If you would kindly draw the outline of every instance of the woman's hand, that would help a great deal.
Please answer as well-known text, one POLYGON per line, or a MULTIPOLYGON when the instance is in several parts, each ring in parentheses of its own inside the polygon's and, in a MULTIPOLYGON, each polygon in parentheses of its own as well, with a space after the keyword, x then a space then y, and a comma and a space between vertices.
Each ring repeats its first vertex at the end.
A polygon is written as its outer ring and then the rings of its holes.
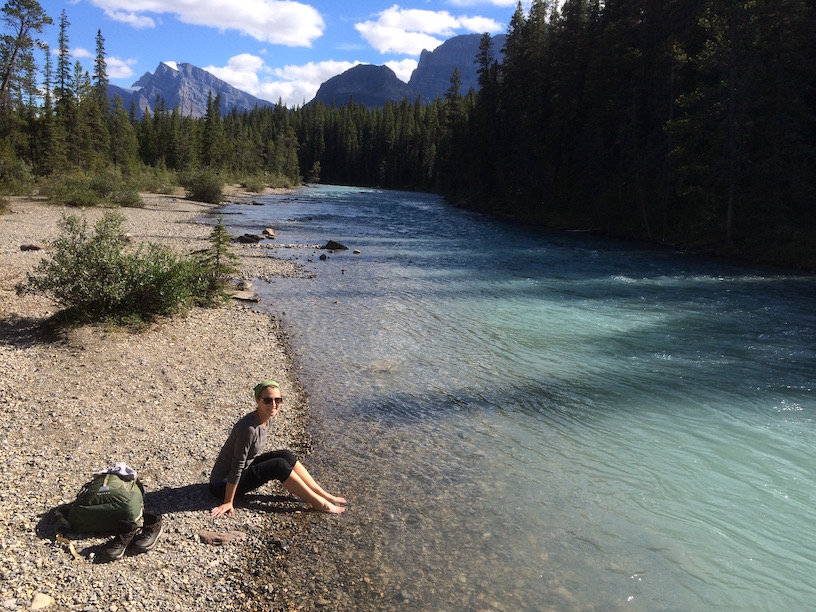
POLYGON ((212 517, 216 518, 223 515, 232 515, 234 510, 233 503, 231 502, 226 502, 212 509, 211 513, 212 517))

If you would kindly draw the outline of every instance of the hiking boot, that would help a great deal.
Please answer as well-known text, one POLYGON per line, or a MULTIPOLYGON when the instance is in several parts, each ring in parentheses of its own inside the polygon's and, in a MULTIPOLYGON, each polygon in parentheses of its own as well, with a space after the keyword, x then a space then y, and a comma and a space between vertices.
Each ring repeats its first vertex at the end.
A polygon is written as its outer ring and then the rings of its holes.
POLYGON ((163 524, 161 515, 149 513, 145 513, 143 526, 141 530, 136 536, 131 546, 132 552, 136 554, 147 552, 153 548, 156 544, 163 531, 163 524))
POLYGON ((137 535, 140 528, 135 522, 120 520, 117 535, 105 544, 101 549, 99 553, 100 560, 105 561, 112 561, 121 559, 128 547, 137 535))

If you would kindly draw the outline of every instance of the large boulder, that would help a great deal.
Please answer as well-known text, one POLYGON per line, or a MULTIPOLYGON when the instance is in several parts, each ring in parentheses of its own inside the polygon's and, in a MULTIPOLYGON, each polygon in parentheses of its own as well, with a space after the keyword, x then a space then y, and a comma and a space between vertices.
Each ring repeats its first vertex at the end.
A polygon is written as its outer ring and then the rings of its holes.
POLYGON ((343 250, 348 250, 348 247, 340 243, 333 240, 329 240, 322 248, 326 250, 334 251, 343 250))
POLYGON ((246 233, 236 238, 236 241, 243 244, 257 244, 261 242, 264 238, 258 235, 246 233))

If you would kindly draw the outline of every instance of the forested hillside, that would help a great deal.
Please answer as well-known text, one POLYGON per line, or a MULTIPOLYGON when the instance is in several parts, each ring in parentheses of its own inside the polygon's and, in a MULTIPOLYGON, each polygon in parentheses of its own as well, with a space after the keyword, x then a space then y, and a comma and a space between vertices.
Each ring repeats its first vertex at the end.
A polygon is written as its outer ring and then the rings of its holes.
POLYGON ((447 193, 481 208, 502 210, 524 218, 558 226, 587 229, 667 243, 713 248, 751 257, 814 261, 816 218, 816 27, 813 2, 786 0, 771 2, 707 0, 648 1, 644 0, 567 0, 556 16, 545 1, 535 0, 527 15, 519 7, 511 21, 502 65, 494 64, 486 37, 480 59, 482 91, 453 141, 455 168, 441 177, 447 193))
POLYGON ((480 93, 464 95, 455 74, 445 101, 424 107, 406 102, 369 113, 360 109, 307 109, 298 116, 301 167, 311 168, 316 160, 326 181, 441 190, 453 203, 555 227, 586 230, 768 261, 816 266, 816 18, 814 4, 797 0, 770 2, 706 0, 566 0, 557 12, 545 0, 535 0, 526 14, 519 3, 509 26, 500 64, 490 36, 483 36, 478 58, 480 93))
POLYGON ((301 180, 438 191, 457 204, 554 227, 592 231, 773 262, 816 267, 816 15, 813 1, 663 0, 566 0, 558 10, 544 0, 534 0, 526 13, 520 3, 511 19, 503 49, 495 49, 490 35, 483 35, 478 57, 480 93, 462 92, 460 75, 454 71, 447 96, 427 105, 412 99, 371 110, 356 104, 329 108, 319 101, 301 108, 274 107, 221 116, 219 97, 211 99, 206 118, 194 119, 157 99, 154 112, 139 119, 135 109, 108 103, 104 40, 100 31, 91 75, 69 57, 69 19, 64 11, 55 24, 35 0, 10 0, 3 8, 3 36, 0 59, 0 194, 34 191, 42 180, 79 172, 90 174, 113 168, 125 178, 156 169, 172 174, 208 169, 230 178, 282 176, 293 182, 301 180), (54 57, 37 43, 37 34, 47 27, 59 27, 59 46, 54 57))

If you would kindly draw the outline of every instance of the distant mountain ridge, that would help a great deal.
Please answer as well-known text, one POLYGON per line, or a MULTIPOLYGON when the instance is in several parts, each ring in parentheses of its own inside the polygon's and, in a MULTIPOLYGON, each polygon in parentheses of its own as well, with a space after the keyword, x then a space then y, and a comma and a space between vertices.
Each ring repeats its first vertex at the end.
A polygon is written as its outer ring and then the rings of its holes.
POLYGON ((322 84, 313 100, 321 101, 327 106, 346 106, 352 99, 355 104, 362 104, 369 107, 382 107, 386 100, 398 102, 406 98, 416 98, 416 92, 408 85, 399 79, 391 69, 385 66, 378 66, 361 64, 351 68, 341 74, 331 78, 322 84))
POLYGON ((232 86, 208 72, 189 63, 179 63, 175 67, 161 62, 154 73, 146 73, 128 89, 110 85, 108 93, 111 100, 116 94, 122 99, 126 110, 130 109, 131 103, 135 102, 139 117, 143 116, 145 108, 149 108, 151 114, 155 112, 156 101, 160 96, 166 109, 171 110, 177 107, 182 115, 196 118, 205 116, 210 92, 214 99, 219 93, 221 97, 221 111, 224 116, 236 108, 239 112, 249 111, 257 107, 274 106, 273 103, 257 98, 232 86))
MULTIPOLYGON (((432 51, 422 50, 418 64, 407 84, 425 100, 432 101, 438 97, 442 98, 450 88, 450 78, 457 67, 461 77, 461 93, 465 96, 471 89, 478 91, 478 67, 476 60, 482 35, 478 34, 456 36, 444 42, 432 51)), ((501 59, 501 51, 506 39, 505 35, 492 36, 493 54, 497 59, 501 59)))
MULTIPOLYGON (((344 106, 350 101, 370 107, 382 107, 386 101, 400 102, 406 98, 413 102, 418 96, 422 103, 428 103, 437 98, 443 98, 451 86, 450 78, 458 67, 461 77, 461 93, 465 96, 471 89, 478 90, 478 66, 475 62, 479 52, 480 34, 454 36, 432 51, 423 50, 418 64, 407 84, 399 80, 394 72, 386 66, 358 65, 330 79, 321 85, 313 101, 319 101, 328 106, 344 106)), ((506 37, 500 34, 492 38, 494 56, 499 59, 506 37)))
MULTIPOLYGON (((457 67, 461 75, 461 94, 465 94, 471 89, 478 90, 478 67, 475 61, 479 51, 480 34, 459 35, 446 41, 432 51, 422 50, 418 64, 407 84, 400 80, 389 67, 364 64, 358 65, 322 83, 313 101, 319 100, 328 106, 344 106, 351 100, 369 107, 382 107, 386 101, 400 102, 407 98, 412 102, 419 98, 422 103, 430 103, 437 97, 442 98, 450 88, 450 78, 457 67)), ((138 118, 142 117, 146 108, 153 115, 159 97, 167 110, 178 108, 182 116, 202 117, 206 115, 208 96, 221 95, 221 111, 224 116, 233 111, 244 112, 274 104, 237 89, 207 71, 188 63, 171 64, 162 62, 153 73, 147 72, 128 89, 109 84, 108 94, 111 99, 118 94, 128 112, 134 103, 138 118)), ((492 37, 494 54, 499 60, 506 36, 500 35, 492 37)))

